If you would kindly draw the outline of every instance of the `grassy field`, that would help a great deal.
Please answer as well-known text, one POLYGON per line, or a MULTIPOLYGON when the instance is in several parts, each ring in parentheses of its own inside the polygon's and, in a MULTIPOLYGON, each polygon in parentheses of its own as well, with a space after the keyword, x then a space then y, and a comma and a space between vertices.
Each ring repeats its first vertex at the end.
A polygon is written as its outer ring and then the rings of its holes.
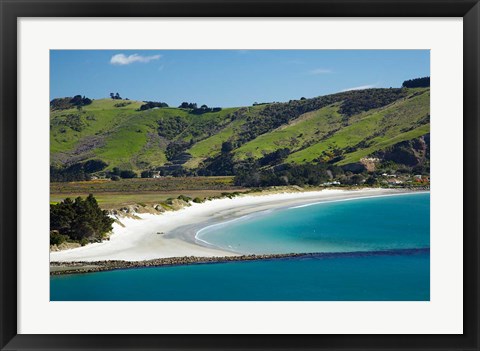
POLYGON ((199 197, 201 198, 219 196, 223 193, 247 191, 249 189, 233 186, 233 177, 199 177, 179 178, 167 177, 156 179, 123 179, 119 181, 102 180, 79 182, 73 182, 51 183, 50 188, 50 202, 56 203, 61 201, 68 197, 73 198, 80 196, 84 197, 93 194, 96 198, 102 208, 109 209, 135 204, 156 204, 163 202, 169 198, 175 198, 181 195, 188 196, 192 198, 199 197))
MULTIPOLYGON (((181 191, 149 192, 144 193, 138 192, 133 193, 123 192, 122 193, 108 192, 95 193, 95 196, 101 208, 106 209, 118 209, 125 206, 140 204, 145 205, 151 205, 158 204, 165 201, 170 198, 176 198, 180 195, 188 196, 192 199, 198 197, 202 199, 210 197, 218 197, 227 192, 233 192, 233 190, 228 191, 224 190, 185 190, 181 191)), ((58 203, 65 199, 66 197, 75 198, 79 196, 84 197, 88 196, 88 193, 73 193, 69 194, 51 194, 50 199, 50 203, 58 203)), ((246 191, 246 189, 235 189, 235 191, 242 192, 246 191)))

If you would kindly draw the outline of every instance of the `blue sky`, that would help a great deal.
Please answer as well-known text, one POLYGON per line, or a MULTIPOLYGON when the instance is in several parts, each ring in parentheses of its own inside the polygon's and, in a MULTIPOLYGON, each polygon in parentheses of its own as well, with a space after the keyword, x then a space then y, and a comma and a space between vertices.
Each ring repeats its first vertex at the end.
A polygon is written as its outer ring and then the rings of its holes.
POLYGON ((249 105, 256 102, 286 101, 303 97, 313 97, 347 90, 374 87, 400 87, 404 80, 430 75, 430 50, 51 50, 50 55, 50 98, 81 95, 96 99, 108 97, 110 92, 119 93, 124 98, 167 102, 171 106, 177 106, 184 101, 207 105, 213 107, 229 107, 249 105))

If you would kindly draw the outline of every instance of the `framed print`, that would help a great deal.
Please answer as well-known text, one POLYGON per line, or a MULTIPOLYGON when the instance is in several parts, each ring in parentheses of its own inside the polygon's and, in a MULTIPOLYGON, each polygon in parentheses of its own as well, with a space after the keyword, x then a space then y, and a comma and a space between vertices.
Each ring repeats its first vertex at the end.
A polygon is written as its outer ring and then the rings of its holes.
POLYGON ((367 2, 313 0, 300 2, 134 1, 38 1, 24 2, 2 1, 1 190, 1 348, 7 350, 40 349, 356 349, 429 349, 478 350, 478 162, 479 6, 477 1, 367 2))

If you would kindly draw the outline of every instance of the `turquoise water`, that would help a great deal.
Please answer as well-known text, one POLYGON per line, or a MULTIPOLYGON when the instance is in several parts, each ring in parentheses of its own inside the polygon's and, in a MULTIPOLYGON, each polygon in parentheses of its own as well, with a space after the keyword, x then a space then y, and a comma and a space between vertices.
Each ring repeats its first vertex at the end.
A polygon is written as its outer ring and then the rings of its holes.
POLYGON ((368 198, 345 201, 328 202, 258 214, 244 217, 234 221, 218 224, 203 229, 196 235, 198 239, 222 248, 242 253, 283 253, 372 251, 409 248, 429 248, 429 192, 404 195, 368 198))
POLYGON ((51 277, 50 284, 52 301, 226 301, 401 301, 430 300, 429 193, 315 204, 311 206, 276 211, 218 226, 208 228, 200 235, 201 239, 222 247, 231 247, 240 252, 331 252, 307 257, 247 262, 238 262, 135 269, 51 277))

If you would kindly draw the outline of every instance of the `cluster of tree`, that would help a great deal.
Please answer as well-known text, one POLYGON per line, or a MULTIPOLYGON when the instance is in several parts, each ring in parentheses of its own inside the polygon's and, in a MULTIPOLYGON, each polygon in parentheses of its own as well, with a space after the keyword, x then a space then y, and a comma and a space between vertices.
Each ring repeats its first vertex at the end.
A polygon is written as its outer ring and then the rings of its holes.
POLYGON ((179 108, 190 109, 197 109, 197 103, 193 103, 183 102, 182 103, 179 107, 179 108))
POLYGON ((228 153, 234 150, 234 145, 232 141, 228 140, 228 141, 223 142, 221 148, 221 152, 224 153, 228 153))
POLYGON ((370 175, 365 171, 356 172, 348 171, 344 171, 341 167, 329 164, 321 163, 291 164, 283 164, 276 167, 268 168, 260 168, 260 164, 253 159, 249 159, 240 163, 235 166, 235 184, 239 186, 256 187, 295 185, 303 187, 307 185, 316 186, 336 180, 343 185, 357 185, 364 184, 373 185, 376 181, 375 175, 370 175))
POLYGON ((221 154, 215 157, 205 160, 203 164, 197 169, 197 174, 201 176, 230 176, 234 175, 234 169, 235 163, 233 159, 233 155, 228 152, 222 152, 221 154))
POLYGON ((145 170, 141 172, 141 178, 151 178, 155 175, 159 173, 158 172, 153 170, 145 170))
POLYGON ((207 159, 199 168, 196 174, 203 176, 230 176, 235 174, 234 168, 235 164, 231 151, 233 150, 233 145, 231 141, 227 141, 222 143, 221 154, 215 157, 207 159))
POLYGON ((407 88, 429 87, 430 87, 430 77, 421 77, 423 78, 418 78, 404 81, 402 85, 402 87, 407 88))
POLYGON ((136 172, 135 172, 131 170, 123 170, 117 167, 114 167, 111 171, 107 172, 107 176, 111 178, 113 180, 119 180, 120 178, 127 179, 136 178, 137 176, 136 172))
POLYGON ((127 101, 123 102, 122 102, 114 104, 114 107, 119 107, 117 108, 124 107, 131 104, 131 102, 127 101))
POLYGON ((343 101, 340 107, 339 112, 344 115, 349 117, 356 114, 373 109, 385 106, 401 98, 405 97, 407 93, 403 89, 393 88, 388 89, 369 89, 365 90, 351 91, 338 94, 344 96, 343 101))
POLYGON ((168 144, 165 153, 167 160, 171 161, 176 159, 177 158, 183 153, 186 151, 190 144, 187 142, 180 140, 179 141, 175 141, 168 144))
POLYGON ((159 136, 164 137, 168 139, 173 139, 184 131, 189 125, 186 119, 179 116, 176 116, 168 118, 164 118, 158 121, 158 132, 159 136))
POLYGON ((50 166, 50 182, 62 182, 83 181, 91 179, 91 175, 85 172, 81 163, 78 163, 65 167, 50 166))
POLYGON ((192 109, 191 113, 196 114, 202 114, 210 112, 218 112, 222 110, 220 107, 210 108, 206 105, 202 105, 200 108, 196 108, 192 109))
POLYGON ((85 199, 78 197, 74 200, 68 198, 57 204, 50 205, 50 244, 59 244, 67 240, 84 244, 90 242, 97 242, 102 241, 107 233, 111 231, 114 220, 108 216, 107 211, 101 210, 95 198, 91 194, 85 199))
POLYGON ((279 166, 271 168, 262 168, 257 160, 252 159, 248 159, 236 165, 235 170, 235 184, 240 186, 255 187, 294 185, 303 186, 308 185, 317 186, 332 179, 334 175, 344 174, 341 168, 334 166, 321 163, 315 164, 309 163, 300 165, 292 164, 283 164, 279 166))
POLYGON ((282 148, 270 153, 265 154, 262 158, 258 160, 260 166, 270 166, 277 165, 281 163, 287 158, 290 153, 290 149, 286 148, 282 148))
POLYGON ((84 96, 79 95, 75 95, 70 101, 71 104, 75 106, 83 106, 88 105, 92 103, 92 100, 84 96))
POLYGON ((101 160, 89 160, 89 161, 77 163, 66 167, 62 167, 50 166, 50 182, 63 182, 80 181, 91 180, 91 174, 97 172, 101 171, 106 168, 108 164, 101 160))
POLYGON ((50 101, 50 106, 52 110, 57 110, 70 109, 75 107, 79 107, 91 104, 92 103, 92 99, 90 99, 84 96, 78 95, 76 95, 73 97, 57 98, 50 101))
POLYGON ((167 103, 163 102, 145 101, 145 104, 141 105, 139 109, 140 110, 142 111, 154 108, 162 108, 169 107, 167 103))
POLYGON ((199 109, 197 103, 182 102, 179 108, 188 109, 192 110, 191 113, 196 114, 201 114, 209 112, 217 112, 221 111, 221 107, 209 108, 206 104, 202 105, 199 109))
POLYGON ((122 99, 119 94, 118 92, 116 93, 110 93, 110 98, 116 100, 122 100, 122 99))
POLYGON ((181 166, 169 167, 171 166, 168 166, 158 167, 160 176, 164 176, 183 177, 196 176, 198 175, 196 171, 194 170, 186 169, 181 166))

